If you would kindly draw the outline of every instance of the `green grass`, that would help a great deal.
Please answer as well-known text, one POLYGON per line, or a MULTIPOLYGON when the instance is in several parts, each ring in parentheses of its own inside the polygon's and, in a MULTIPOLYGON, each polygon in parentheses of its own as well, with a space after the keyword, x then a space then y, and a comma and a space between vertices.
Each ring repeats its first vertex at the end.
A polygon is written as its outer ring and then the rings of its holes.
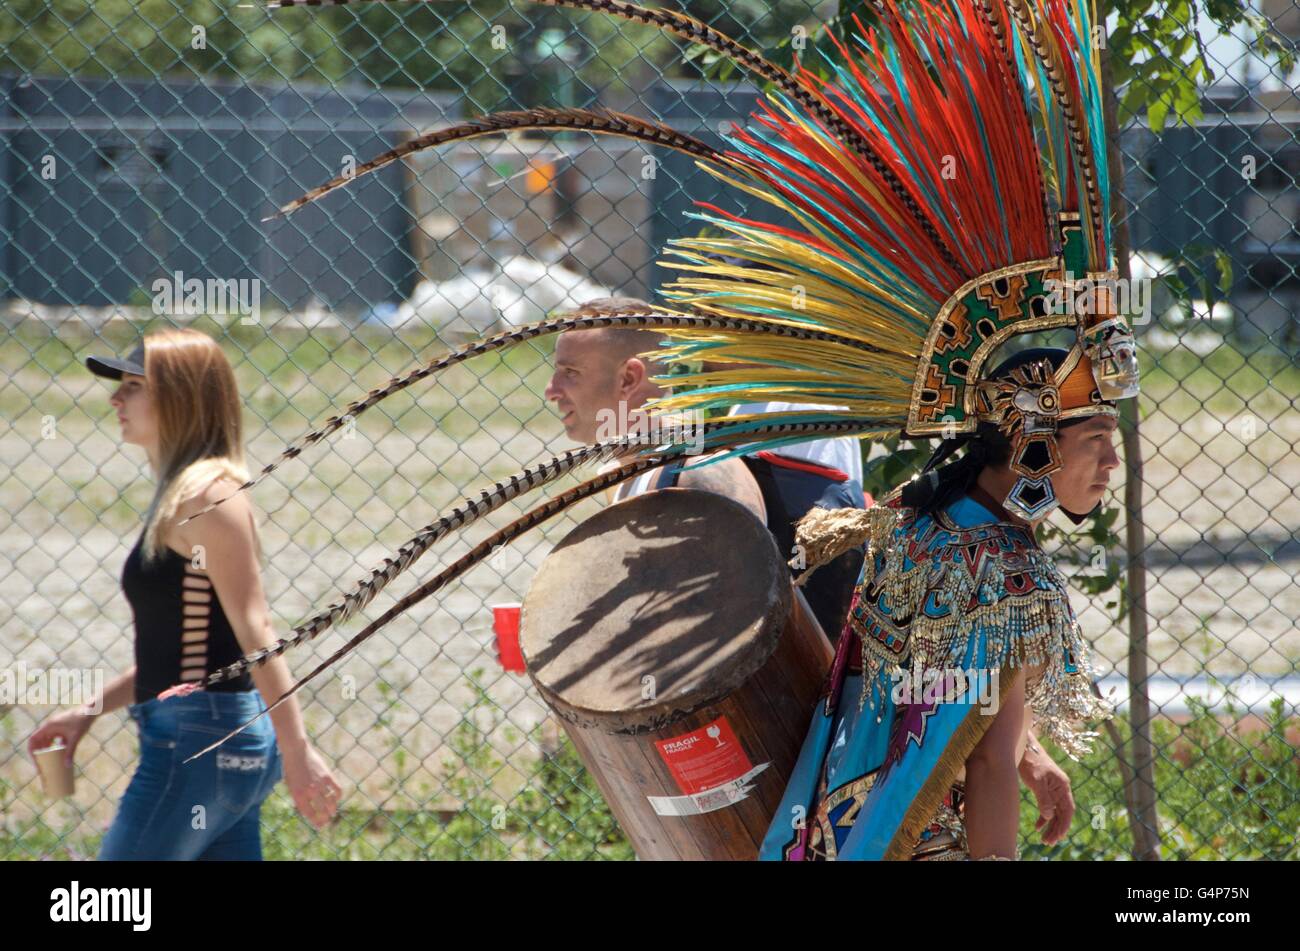
POLYGON ((1300 366, 1286 355, 1270 347, 1251 349, 1226 343, 1203 356, 1178 348, 1162 354, 1156 359, 1143 359, 1152 356, 1145 351, 1140 356, 1143 392, 1155 402, 1172 401, 1171 414, 1178 419, 1200 407, 1219 418, 1230 418, 1247 409, 1266 418, 1287 410, 1294 410, 1300 395, 1300 366))
MULTIPOLYGON (((430 329, 393 330, 380 327, 298 329, 245 326, 198 319, 192 326, 213 336, 232 361, 249 409, 275 430, 286 429, 293 435, 371 390, 441 355, 448 349, 430 329)), ((0 348, 0 371, 15 384, 0 390, 0 409, 11 421, 32 409, 62 417, 80 406, 90 418, 108 417, 109 382, 93 377, 82 363, 87 355, 128 351, 151 326, 114 328, 101 339, 84 325, 72 324, 55 328, 28 319, 7 332, 0 348)), ((449 385, 429 404, 430 380, 387 400, 382 410, 390 422, 401 417, 403 429, 439 429, 453 436, 471 434, 480 424, 462 413, 449 428, 430 412, 409 412, 419 404, 445 413, 459 406, 481 416, 524 395, 527 399, 515 409, 541 405, 541 393, 549 376, 549 338, 477 358, 470 367, 456 367, 444 373, 449 385), (468 402, 456 398, 469 390, 468 402)), ((363 419, 371 426, 382 413, 377 409, 363 419)))
MULTIPOLYGON (((1282 700, 1278 698, 1262 729, 1239 735, 1228 731, 1203 704, 1192 698, 1193 713, 1185 724, 1158 719, 1153 726, 1153 743, 1156 753, 1155 776, 1162 859, 1173 861, 1204 860, 1296 860, 1300 854, 1300 763, 1286 737, 1287 729, 1300 728, 1300 720, 1284 717, 1282 700)), ((1130 856, 1131 836, 1119 768, 1104 732, 1090 755, 1077 764, 1056 751, 1054 757, 1070 776, 1077 810, 1068 840, 1055 846, 1044 846, 1032 826, 1038 814, 1031 795, 1022 789, 1021 829, 1023 859, 1127 860, 1130 856)), ((1127 744, 1127 722, 1115 721, 1127 744)), ((1238 712, 1229 707, 1229 716, 1235 719, 1238 712)))
MULTIPOLYGON (((453 735, 439 794, 458 802, 458 808, 392 810, 345 807, 326 830, 316 831, 297 814, 282 784, 262 806, 264 855, 269 860, 501 860, 505 859, 628 860, 634 853, 566 736, 558 749, 535 759, 521 788, 503 793, 495 781, 504 764, 488 738, 504 723, 505 712, 483 690, 474 671, 469 680, 476 692, 453 735)), ((1287 729, 1300 727, 1300 720, 1285 717, 1279 700, 1262 729, 1242 735, 1231 733, 1204 706, 1194 703, 1192 718, 1181 726, 1159 719, 1154 726, 1160 835, 1164 860, 1292 860, 1300 858, 1300 762, 1285 738, 1287 729)), ((1091 755, 1076 763, 1047 747, 1070 776, 1077 811, 1067 840, 1053 847, 1043 845, 1033 827, 1037 812, 1032 796, 1022 788, 1021 825, 1022 859, 1128 860, 1131 841, 1118 765, 1103 733, 1091 755)), ((0 829, 0 859, 85 858, 95 856, 101 836, 78 836, 37 819, 0 829)), ((7 812, 15 792, 0 780, 0 812, 7 812)), ((394 786, 403 788, 404 759, 400 754, 394 786)), ((428 801, 435 791, 425 788, 418 791, 428 801)))

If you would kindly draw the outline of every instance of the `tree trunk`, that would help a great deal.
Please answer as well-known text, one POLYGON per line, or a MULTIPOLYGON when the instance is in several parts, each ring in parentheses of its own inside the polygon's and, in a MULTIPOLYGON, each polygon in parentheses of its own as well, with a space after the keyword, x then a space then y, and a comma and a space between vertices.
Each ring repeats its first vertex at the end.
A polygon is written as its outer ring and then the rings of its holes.
MULTIPOLYGON (((1149 663, 1145 557, 1146 546, 1143 510, 1143 472, 1137 399, 1120 400, 1122 441, 1125 461, 1125 543, 1127 562, 1124 596, 1129 623, 1128 679, 1130 688, 1129 709, 1131 732, 1128 757, 1122 747, 1115 750, 1127 767, 1121 771, 1125 774, 1125 797, 1133 843, 1133 860, 1157 860, 1161 857, 1154 771, 1154 753, 1151 737, 1151 707, 1148 692, 1149 663)), ((1120 279, 1130 281, 1128 209, 1123 192, 1125 179, 1117 117, 1117 103, 1107 47, 1100 50, 1113 228, 1113 244, 1120 279)), ((1118 730, 1111 737, 1118 744, 1118 730)))

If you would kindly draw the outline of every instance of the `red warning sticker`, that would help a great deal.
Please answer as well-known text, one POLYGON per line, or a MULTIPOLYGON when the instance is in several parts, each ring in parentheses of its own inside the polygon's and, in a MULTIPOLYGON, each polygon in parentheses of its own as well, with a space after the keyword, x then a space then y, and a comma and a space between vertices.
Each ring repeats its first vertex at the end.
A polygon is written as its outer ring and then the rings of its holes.
POLYGON ((710 723, 692 732, 660 741, 656 745, 682 793, 689 795, 723 785, 746 775, 753 767, 725 717, 720 716, 710 723))

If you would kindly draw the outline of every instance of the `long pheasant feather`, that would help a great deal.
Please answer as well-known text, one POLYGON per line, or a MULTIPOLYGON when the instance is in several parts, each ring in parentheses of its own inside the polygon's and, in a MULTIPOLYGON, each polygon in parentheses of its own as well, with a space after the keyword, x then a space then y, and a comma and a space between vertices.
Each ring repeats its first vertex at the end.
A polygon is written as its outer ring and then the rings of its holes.
POLYGON ((359 165, 350 173, 338 176, 280 207, 278 212, 261 220, 266 221, 289 214, 366 175, 417 152, 455 142, 507 132, 529 130, 563 130, 615 135, 669 148, 703 159, 725 161, 717 150, 695 138, 676 131, 663 124, 612 111, 570 108, 539 108, 527 110, 513 110, 494 113, 418 136, 359 165))
MULTIPOLYGON (((677 11, 644 7, 621 0, 531 0, 545 6, 563 7, 601 13, 652 26, 694 43, 707 46, 764 81, 770 82, 786 96, 798 103, 837 140, 861 157, 930 243, 932 252, 950 266, 956 266, 955 254, 917 200, 914 183, 901 178, 895 168, 818 88, 814 74, 801 70, 795 75, 705 23, 677 11)), ((363 2, 400 3, 408 0, 280 0, 264 4, 269 9, 296 6, 337 6, 363 2)), ((411 0, 415 2, 437 2, 433 0, 411 0)))
MULTIPOLYGON (((340 601, 323 610, 271 646, 246 655, 238 661, 209 675, 199 684, 184 684, 169 689, 165 694, 190 693, 240 675, 352 616, 439 538, 457 526, 463 528, 516 497, 548 484, 581 464, 605 458, 641 438, 632 434, 565 454, 566 464, 557 467, 558 457, 483 492, 479 500, 460 506, 425 529, 340 601)), ((305 684, 413 605, 448 584, 488 556, 492 550, 591 495, 686 453, 690 446, 675 444, 646 450, 641 456, 550 499, 478 544, 473 549, 399 602, 297 683, 264 711, 189 759, 212 750, 271 711, 305 684)), ((770 422, 770 418, 747 417, 707 424, 706 453, 752 439, 794 441, 878 431, 881 421, 855 418, 825 419, 836 414, 825 414, 820 422, 770 422)))
MULTIPOLYGON (((277 642, 207 676, 204 686, 229 680, 338 624, 345 623, 441 539, 472 524, 511 501, 543 487, 572 472, 641 446, 640 455, 658 460, 657 465, 698 448, 680 441, 661 448, 649 443, 646 435, 633 433, 553 456, 483 490, 477 497, 467 497, 442 516, 422 528, 338 600, 311 616, 277 642)), ((766 417, 738 417, 704 423, 700 428, 700 452, 707 453, 769 438, 802 440, 829 435, 848 435, 862 431, 875 432, 891 426, 892 422, 820 412, 770 415, 766 417)))
MULTIPOLYGON (((410 607, 449 584, 489 556, 494 549, 509 542, 582 500, 662 463, 652 457, 635 460, 609 472, 601 474, 543 503, 482 541, 467 553, 400 600, 382 616, 357 634, 278 698, 264 711, 189 758, 187 762, 216 748, 268 714, 318 675, 341 659, 410 607)), ((205 683, 213 683, 218 673, 234 677, 253 666, 261 664, 299 642, 287 638, 279 641, 271 648, 248 655, 229 667, 214 673, 205 683)))
POLYGON ((739 334, 753 334, 796 339, 818 345, 831 344, 870 353, 880 349, 869 341, 853 335, 801 325, 791 320, 763 320, 703 314, 689 314, 653 307, 643 309, 582 307, 567 315, 502 332, 450 352, 425 365, 398 377, 348 405, 343 412, 327 419, 324 424, 298 438, 255 476, 238 487, 233 493, 209 504, 180 523, 184 524, 209 512, 235 495, 254 487, 285 463, 295 458, 310 446, 325 439, 385 399, 452 366, 493 351, 545 336, 571 331, 603 328, 656 329, 711 333, 724 330, 739 334))

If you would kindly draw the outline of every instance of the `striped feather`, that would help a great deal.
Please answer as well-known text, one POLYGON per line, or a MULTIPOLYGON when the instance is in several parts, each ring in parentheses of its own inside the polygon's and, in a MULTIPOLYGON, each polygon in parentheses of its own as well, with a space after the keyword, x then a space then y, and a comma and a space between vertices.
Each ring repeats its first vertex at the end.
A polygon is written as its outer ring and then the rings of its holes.
MULTIPOLYGON (((543 503, 485 539, 468 552, 393 605, 387 612, 356 635, 274 701, 266 710, 186 760, 188 762, 221 745, 273 710, 302 687, 412 606, 441 589, 487 558, 494 549, 506 544, 582 500, 662 463, 658 459, 651 457, 635 460, 607 473, 603 473, 543 503)), ((294 638, 292 634, 265 650, 252 653, 231 665, 210 675, 203 683, 209 685, 233 678, 302 642, 306 637, 294 638)))
MULTIPOLYGON (((235 663, 212 673, 202 682, 205 687, 240 676, 243 672, 319 635, 324 631, 350 620, 436 543, 453 532, 461 531, 504 505, 545 486, 570 473, 632 450, 648 463, 623 478, 689 453, 693 446, 684 442, 660 445, 649 444, 645 435, 634 433, 559 454, 535 466, 531 466, 481 492, 477 498, 468 497, 421 530, 344 595, 297 626, 289 634, 268 647, 250 653, 235 663)), ((813 438, 881 431, 881 420, 857 418, 835 413, 812 412, 763 417, 735 417, 703 424, 701 450, 705 454, 765 439, 804 441, 813 438)))
POLYGON ((1105 134, 1102 121, 1099 58, 1092 44, 1091 28, 1096 18, 1090 0, 1005 0, 1027 45, 1039 62, 1058 115, 1056 120, 1064 129, 1072 155, 1070 166, 1058 157, 1057 175, 1064 185, 1061 197, 1063 207, 1079 209, 1083 216, 1091 266, 1095 271, 1109 268, 1109 194, 1100 185, 1106 178, 1105 134))
POLYGON ((582 307, 565 316, 535 323, 503 332, 457 349, 423 366, 398 377, 348 405, 342 413, 328 418, 324 424, 298 438, 255 476, 241 485, 230 495, 211 503, 178 524, 184 524, 209 512, 235 495, 256 486, 286 462, 296 458, 308 447, 325 439, 385 399, 447 368, 484 354, 545 336, 572 331, 604 328, 645 329, 697 329, 712 332, 727 330, 740 335, 757 334, 781 338, 790 338, 867 353, 877 350, 871 342, 848 334, 778 319, 762 320, 703 314, 689 314, 653 307, 640 310, 582 307))
MULTIPOLYGON (((647 8, 620 0, 532 0, 542 5, 597 12, 652 26, 691 42, 707 46, 762 80, 773 84, 787 97, 798 103, 811 117, 868 164, 931 244, 931 251, 949 264, 956 265, 953 250, 940 235, 917 201, 912 188, 844 115, 818 90, 814 75, 803 70, 796 76, 698 19, 672 10, 647 8)), ((407 2, 403 0, 280 0, 265 4, 268 9, 295 6, 338 6, 362 2, 407 2)), ((437 2, 433 0, 412 0, 416 2, 437 2)))
POLYGON ((366 175, 414 153, 454 142, 490 135, 536 129, 578 131, 614 135, 670 148, 701 159, 725 161, 716 150, 699 140, 674 130, 663 124, 612 111, 569 108, 539 108, 498 112, 416 137, 357 166, 352 174, 338 176, 280 207, 276 213, 261 220, 266 221, 289 214, 366 175))

